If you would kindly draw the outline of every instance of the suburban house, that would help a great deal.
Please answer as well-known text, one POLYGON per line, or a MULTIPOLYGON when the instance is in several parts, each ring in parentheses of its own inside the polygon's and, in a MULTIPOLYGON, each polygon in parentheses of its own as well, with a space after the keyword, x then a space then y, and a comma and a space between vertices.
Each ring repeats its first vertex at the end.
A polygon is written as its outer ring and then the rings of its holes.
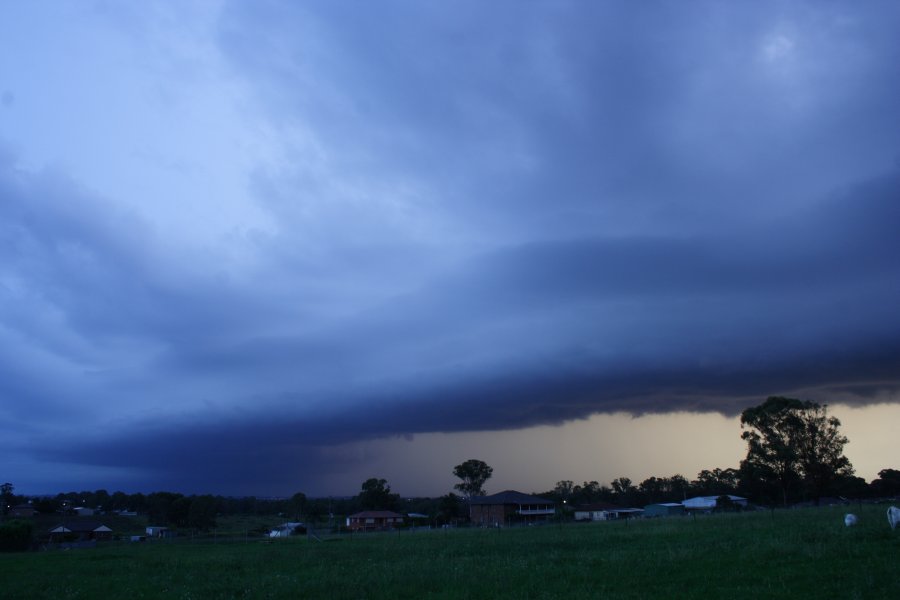
POLYGON ((9 516, 13 518, 18 518, 33 517, 38 511, 30 504, 20 504, 10 508, 9 512, 9 516))
POLYGON ((477 496, 469 499, 470 519, 473 524, 482 525, 505 525, 525 522, 530 523, 548 521, 555 513, 554 503, 546 499, 511 490, 507 490, 496 494, 485 496, 477 496))
POLYGON ((609 513, 621 510, 621 508, 613 504, 602 502, 597 503, 581 505, 574 508, 574 519, 577 521, 600 521, 612 519, 609 513))
POLYGON ((59 525, 49 531, 51 541, 55 539, 69 540, 76 539, 80 541, 97 540, 108 540, 112 538, 112 530, 108 527, 100 523, 85 521, 77 521, 59 525))
POLYGON ((87 516, 93 516, 96 512, 93 508, 83 507, 76 507, 72 509, 75 514, 80 517, 87 516))
POLYGON ((722 495, 718 496, 701 496, 688 499, 682 502, 686 510, 709 512, 717 508, 718 504, 719 498, 728 498, 732 504, 741 507, 746 507, 748 502, 746 498, 733 495, 722 495))
POLYGON ((645 506, 643 516, 648 517, 684 515, 684 506, 680 503, 658 503, 645 506))
POLYGON ((400 527, 403 523, 404 519, 403 515, 390 511, 364 511, 348 516, 346 520, 346 526, 353 531, 368 531, 392 529, 400 527))

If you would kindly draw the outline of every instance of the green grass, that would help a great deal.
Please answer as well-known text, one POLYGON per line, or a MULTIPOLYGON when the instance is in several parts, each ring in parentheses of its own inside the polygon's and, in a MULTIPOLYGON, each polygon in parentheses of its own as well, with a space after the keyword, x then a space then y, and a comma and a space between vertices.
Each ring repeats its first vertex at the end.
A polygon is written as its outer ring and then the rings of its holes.
POLYGON ((95 549, 0 555, 0 598, 514 598, 842 598, 900 598, 900 531, 889 530, 882 506, 849 508, 862 518, 857 528, 843 527, 843 509, 814 509, 622 522, 556 525, 498 530, 461 530, 359 535, 322 543, 298 539, 238 543, 178 542, 112 545, 95 549))

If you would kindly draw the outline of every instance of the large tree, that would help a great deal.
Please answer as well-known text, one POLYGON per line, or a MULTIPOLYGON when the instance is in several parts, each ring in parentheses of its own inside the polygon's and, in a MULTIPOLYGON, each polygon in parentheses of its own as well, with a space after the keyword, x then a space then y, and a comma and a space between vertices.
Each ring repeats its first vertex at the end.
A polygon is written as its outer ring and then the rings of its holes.
POLYGON ((566 502, 573 496, 575 487, 574 482, 570 480, 562 480, 558 481, 552 493, 558 498, 564 502, 566 502))
POLYGON ((305 511, 307 504, 307 498, 305 494, 301 492, 297 492, 288 501, 289 510, 292 517, 298 520, 301 519, 305 511))
POLYGON ((737 489, 739 473, 736 469, 730 468, 723 469, 719 468, 715 468, 711 470, 704 469, 698 473, 697 478, 692 484, 693 488, 698 494, 707 496, 714 495, 718 496, 723 495, 734 494, 737 489))
POLYGON ((380 478, 369 478, 361 486, 361 491, 358 498, 363 509, 392 510, 397 508, 399 504, 399 495, 392 493, 386 479, 380 478))
POLYGON ((741 463, 741 476, 745 489, 754 489, 758 492, 768 490, 770 496, 776 490, 782 503, 787 504, 789 495, 804 488, 815 500, 827 493, 836 481, 854 473, 849 461, 843 454, 843 447, 849 440, 839 432, 840 420, 827 416, 827 407, 813 402, 781 397, 769 397, 763 404, 746 409, 741 416, 742 437, 748 444, 747 456, 741 463))
POLYGON ((485 482, 492 476, 493 469, 484 462, 480 460, 470 459, 454 467, 453 474, 462 480, 459 484, 454 485, 454 489, 458 490, 467 498, 475 496, 485 495, 484 486, 485 482))
POLYGON ((878 478, 871 482, 871 491, 875 496, 890 497, 900 495, 900 470, 892 469, 884 469, 878 472, 878 478))
POLYGON ((216 498, 211 495, 192 496, 188 510, 187 523, 191 528, 207 531, 216 527, 217 503, 216 498))
POLYGON ((631 504, 638 490, 633 484, 631 479, 627 477, 618 477, 611 482, 611 484, 615 498, 616 503, 623 505, 627 505, 631 504))

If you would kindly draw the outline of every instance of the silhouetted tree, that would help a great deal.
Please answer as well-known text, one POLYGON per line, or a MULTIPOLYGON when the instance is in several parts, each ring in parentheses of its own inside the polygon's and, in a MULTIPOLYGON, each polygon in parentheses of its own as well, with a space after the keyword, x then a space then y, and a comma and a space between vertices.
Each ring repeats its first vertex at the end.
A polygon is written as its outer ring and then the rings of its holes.
POLYGON ((12 483, 6 482, 0 485, 0 514, 6 515, 8 513, 9 509, 14 503, 15 498, 14 493, 14 487, 12 483))
POLYGON ((305 494, 301 492, 297 492, 289 499, 289 511, 293 518, 300 519, 304 513, 307 502, 307 498, 305 494))
POLYGON ((0 552, 7 552, 24 551, 28 549, 31 543, 33 528, 33 523, 25 520, 15 519, 8 522, 0 524, 0 552))
POLYGON ((870 485, 870 489, 872 494, 879 497, 891 497, 900 495, 900 470, 890 469, 884 469, 878 472, 878 478, 872 481, 870 485))
POLYGON ((677 474, 667 478, 667 497, 668 501, 677 502, 681 502, 686 499, 691 486, 690 482, 683 475, 677 474))
POLYGON ((642 499, 642 503, 657 503, 665 500, 665 483, 663 480, 656 477, 649 477, 638 485, 638 490, 643 497, 642 499))
POLYGON ((596 481, 585 482, 583 484, 574 486, 573 491, 573 504, 588 504, 597 502, 611 495, 611 489, 606 486, 602 486, 596 481))
POLYGON ((90 496, 88 502, 89 502, 88 506, 103 511, 107 511, 111 510, 110 503, 111 497, 107 490, 101 489, 93 492, 90 496))
POLYGON ((42 514, 54 514, 60 510, 60 504, 53 498, 49 498, 44 497, 40 498, 35 498, 32 503, 35 510, 42 514))
POLYGON ((485 482, 492 476, 493 469, 484 462, 480 460, 470 459, 454 467, 453 474, 462 480, 461 483, 454 485, 454 489, 460 491, 466 499, 476 496, 485 495, 484 486, 485 482))
POLYGON ((203 495, 191 497, 187 518, 187 523, 190 528, 201 530, 208 530, 216 526, 217 503, 216 498, 211 495, 203 495))
POLYGON ((148 518, 151 525, 171 524, 176 525, 186 520, 187 511, 189 510, 189 504, 185 506, 176 506, 176 502, 184 497, 182 494, 167 492, 155 492, 147 495, 147 502, 148 518))
POLYGON ((129 510, 129 496, 121 491, 115 491, 110 497, 107 505, 105 508, 110 511, 114 511, 129 510))
POLYGON ((365 481, 361 487, 361 491, 358 497, 361 507, 367 509, 394 510, 399 504, 400 499, 398 494, 392 494, 391 489, 387 483, 386 479, 370 478, 365 481))
POLYGON ((849 440, 839 432, 840 420, 827 416, 827 407, 812 402, 780 397, 770 397, 761 405, 746 409, 741 416, 742 437, 748 444, 747 456, 741 464, 741 477, 757 479, 752 483, 763 488, 777 489, 783 504, 787 504, 789 495, 803 484, 816 500, 827 491, 837 479, 854 474, 849 461, 843 454, 843 447, 849 440))
POLYGON ((710 470, 705 469, 698 473, 697 478, 692 484, 693 490, 699 495, 705 496, 734 494, 737 489, 739 472, 732 468, 725 469, 717 468, 710 470))
POLYGON ((627 505, 631 504, 637 491, 637 489, 629 478, 625 477, 620 477, 613 480, 611 483, 616 501, 622 505, 627 505))
POLYGON ((445 496, 440 497, 438 520, 441 523, 451 523, 463 515, 461 514, 463 505, 462 498, 451 492, 445 496))
POLYGON ((552 494, 558 501, 567 502, 573 497, 575 485, 572 480, 560 480, 555 486, 552 494))
POLYGON ((833 484, 833 491, 839 496, 847 498, 862 498, 871 496, 872 492, 870 487, 863 478, 853 475, 839 477, 833 484))

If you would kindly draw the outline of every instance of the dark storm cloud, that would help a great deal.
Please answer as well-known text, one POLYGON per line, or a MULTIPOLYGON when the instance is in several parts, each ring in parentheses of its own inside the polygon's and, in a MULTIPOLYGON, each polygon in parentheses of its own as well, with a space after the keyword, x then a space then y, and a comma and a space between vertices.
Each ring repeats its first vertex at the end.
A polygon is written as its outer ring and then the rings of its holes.
POLYGON ((170 360, 188 370, 206 370, 242 381, 253 376, 277 378, 283 385, 280 399, 245 397, 240 409, 205 418, 202 412, 182 422, 161 422, 60 451, 44 446, 42 452, 48 459, 142 469, 149 481, 221 489, 236 472, 246 473, 246 481, 262 487, 284 474, 282 464, 292 464, 297 477, 314 479, 353 460, 329 455, 324 449, 346 443, 417 432, 498 430, 564 422, 602 412, 716 411, 731 415, 770 393, 803 393, 824 402, 835 396, 862 404, 878 399, 874 392, 897 391, 900 362, 900 321, 892 307, 900 292, 897 239, 899 178, 895 174, 851 188, 816 210, 751 233, 756 244, 720 233, 706 240, 588 241, 526 246, 479 257, 459 273, 344 325, 317 342, 294 339, 257 339, 233 348, 192 348, 202 363, 179 354, 170 360), (452 364, 415 372, 421 340, 449 340, 465 329, 496 353, 514 356, 512 363, 486 368, 459 355, 443 356, 452 364), (298 414, 307 395, 291 389, 291 368, 342 378, 343 384, 325 389, 341 402, 298 414), (553 322, 558 338, 540 337, 524 342, 477 333, 495 320, 520 319, 527 329, 529 315, 553 322), (397 360, 376 381, 358 380, 351 371, 381 351, 397 360), (592 305, 613 301, 625 324, 620 331, 591 321, 592 305), (573 311, 573 320, 542 314, 542 310, 573 311), (587 346, 594 341, 607 346, 602 354, 587 346), (357 418, 360 405, 370 410, 366 419, 357 418))
POLYGON ((730 415, 775 392, 863 405, 897 393, 900 380, 900 144, 898 8, 894 5, 556 2, 548 3, 273 3, 230 3, 219 20, 218 49, 249 90, 284 149, 284 161, 246 174, 260 205, 277 225, 271 232, 228 238, 229 250, 173 244, 167 233, 57 172, 20 170, 10 152, 0 159, 0 421, 25 432, 1 443, 44 462, 135 469, 146 486, 217 492, 240 480, 247 489, 273 489, 289 464, 295 480, 317 481, 362 459, 335 451, 341 444, 427 432, 490 431, 560 423, 602 412, 712 411, 730 415), (28 415, 32 409, 45 415, 39 428, 28 415))

